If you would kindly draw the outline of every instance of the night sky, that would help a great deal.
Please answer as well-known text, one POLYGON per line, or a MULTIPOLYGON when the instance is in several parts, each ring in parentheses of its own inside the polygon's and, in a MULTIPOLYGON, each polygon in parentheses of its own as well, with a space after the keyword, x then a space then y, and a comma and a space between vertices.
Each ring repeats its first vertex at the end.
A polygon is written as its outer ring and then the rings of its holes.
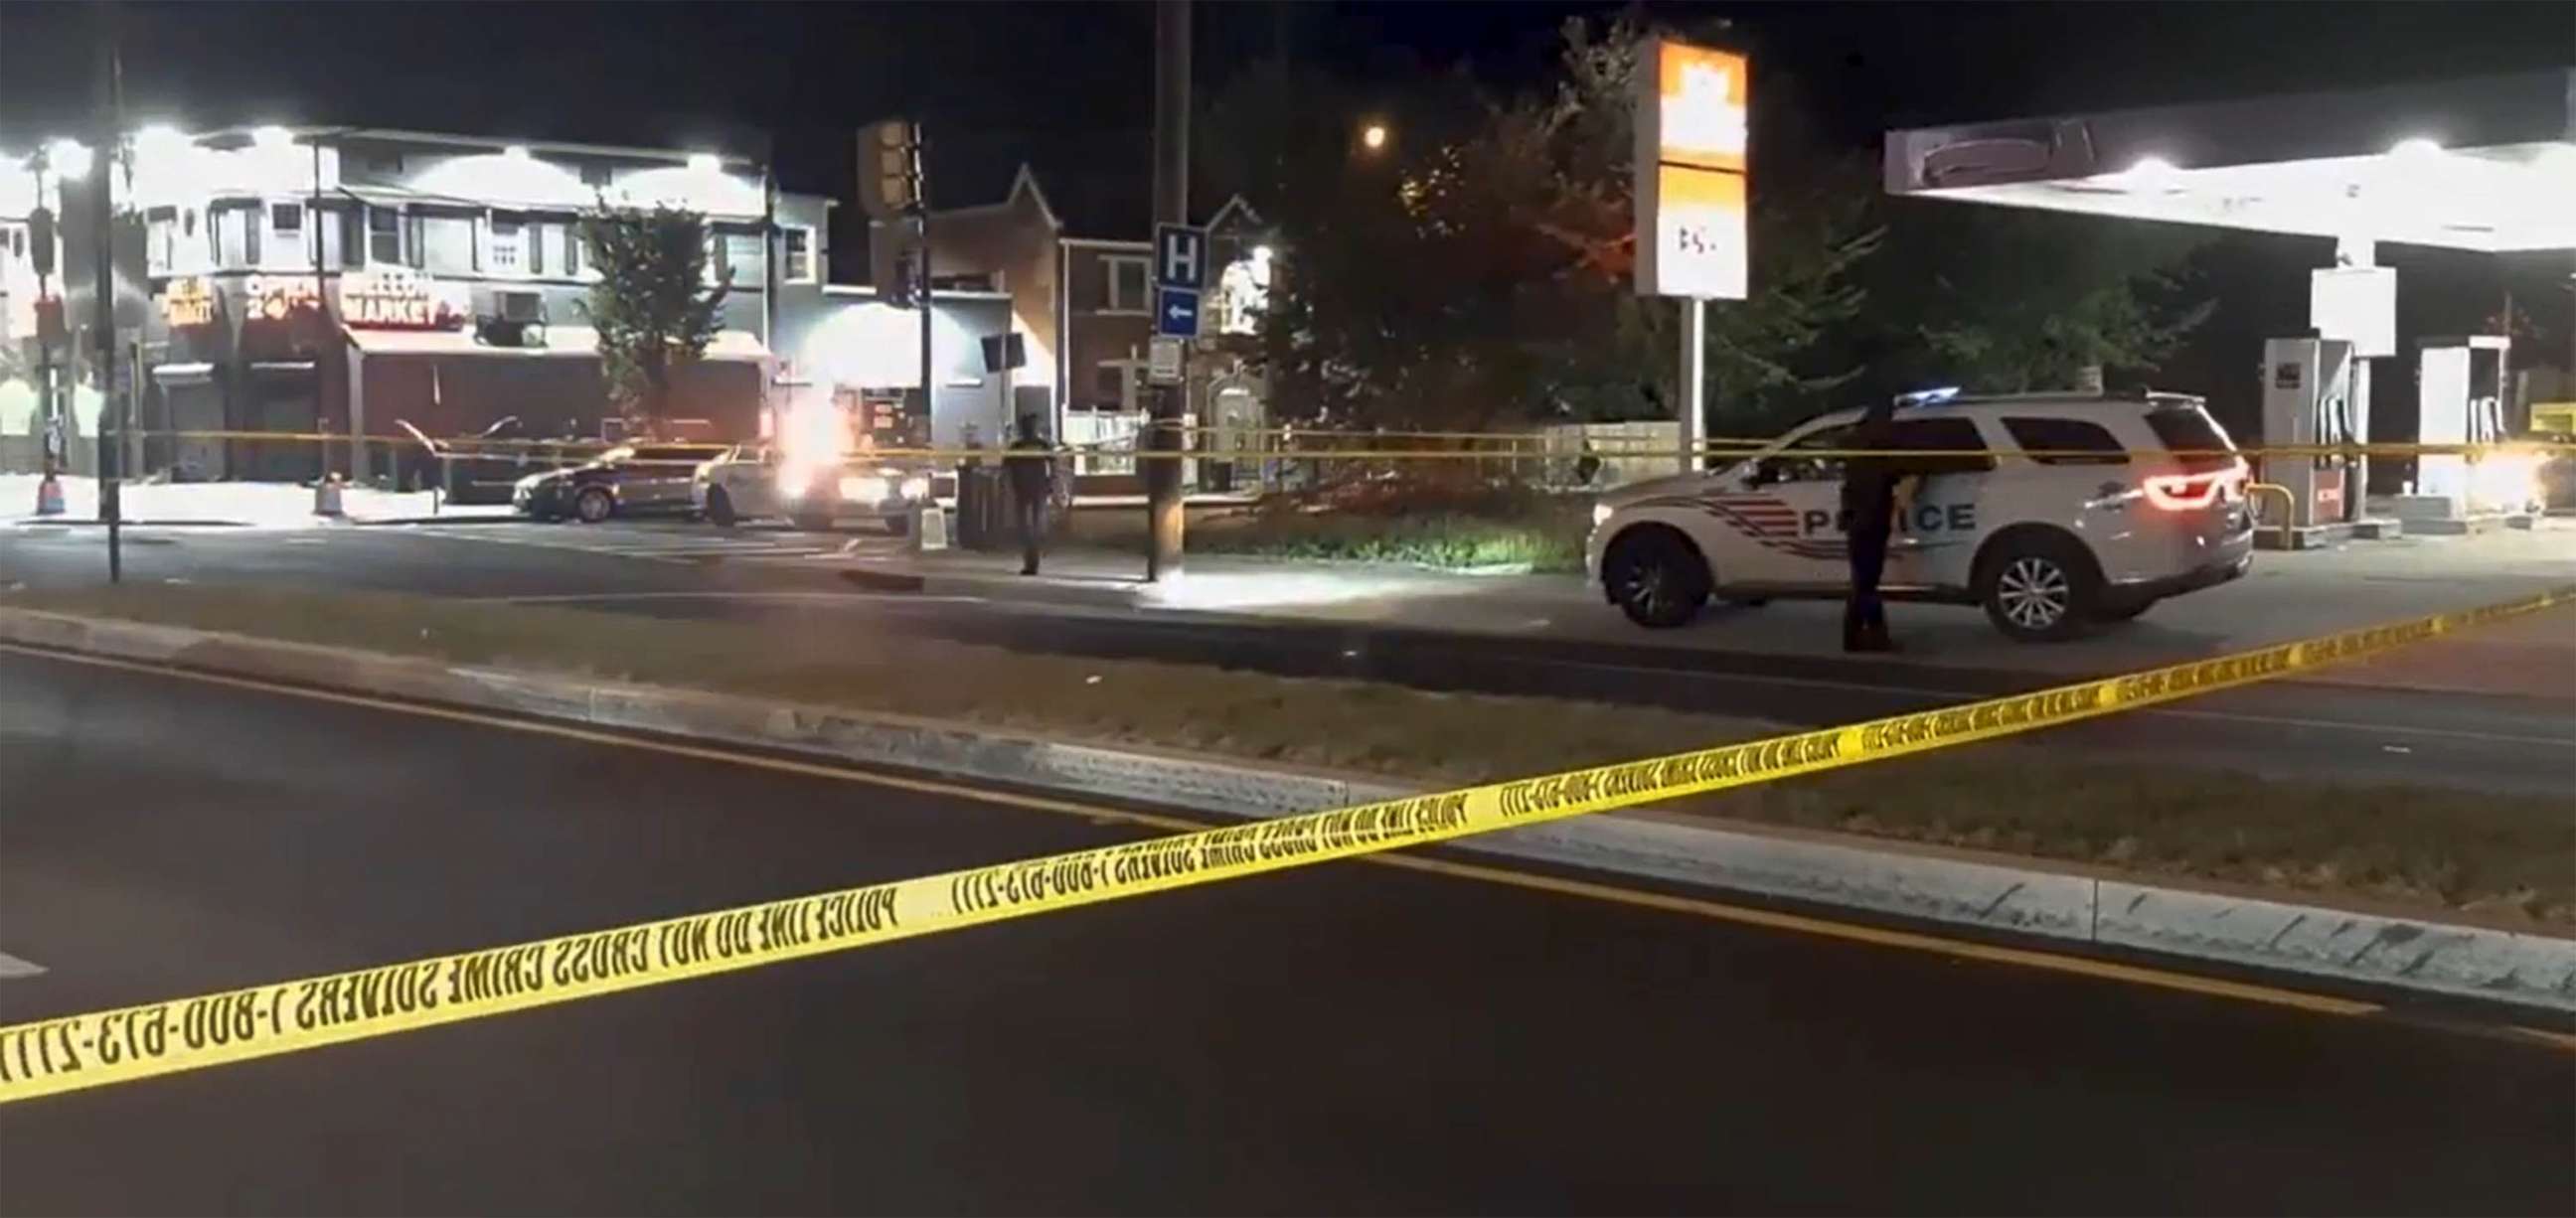
MULTIPOLYGON (((126 3, 125 94, 131 122, 166 120, 184 129, 262 123, 357 123, 521 138, 720 148, 758 156, 769 138, 786 188, 851 196, 851 131, 874 118, 911 112, 931 126, 933 200, 951 206, 997 199, 1017 163, 1029 161, 1077 236, 1141 236, 1147 229, 1152 10, 1144 3, 727 4, 263 3, 126 3)), ((1762 72, 1795 75, 1829 138, 1866 150, 1888 126, 2353 86, 2576 63, 2576 3, 2215 3, 2154 4, 1647 4, 1647 12, 1676 20, 1725 17, 1762 72)), ((1362 82, 1390 83, 1466 60, 1496 88, 1528 86, 1549 71, 1556 28, 1570 14, 1606 15, 1615 7, 1557 4, 1200 2, 1196 9, 1196 83, 1204 95, 1252 57, 1284 53, 1362 82)), ((86 126, 89 16, 77 4, 0 0, 0 151, 86 126)), ((2209 346, 2223 361, 2249 336, 2303 325, 2305 267, 2322 264, 2321 242, 2229 236, 2246 256, 2214 328, 2238 338, 2209 346)), ((2461 330, 2501 286, 2494 262, 2426 252, 2397 263, 2426 289, 2427 326, 2461 330)))

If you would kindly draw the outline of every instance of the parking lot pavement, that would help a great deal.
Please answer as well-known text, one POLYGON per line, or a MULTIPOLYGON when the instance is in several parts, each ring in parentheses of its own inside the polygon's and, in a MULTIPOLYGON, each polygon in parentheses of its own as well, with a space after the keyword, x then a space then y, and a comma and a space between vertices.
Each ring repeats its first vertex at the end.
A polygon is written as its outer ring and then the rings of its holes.
POLYGON ((816 532, 754 526, 723 530, 692 522, 622 521, 596 526, 531 522, 447 526, 432 524, 404 525, 404 532, 454 541, 566 551, 684 565, 703 565, 734 560, 815 560, 900 548, 900 540, 881 533, 816 532))

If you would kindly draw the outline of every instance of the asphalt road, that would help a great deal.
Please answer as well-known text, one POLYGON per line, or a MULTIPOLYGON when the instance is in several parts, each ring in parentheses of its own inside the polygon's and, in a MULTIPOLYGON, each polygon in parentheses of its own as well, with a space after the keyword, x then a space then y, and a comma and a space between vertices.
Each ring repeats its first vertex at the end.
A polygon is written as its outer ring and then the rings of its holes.
MULTIPOLYGON (((451 526, 443 535, 401 528, 139 531, 126 559, 132 579, 292 583, 483 598, 576 597, 579 608, 759 623, 800 646, 826 647, 849 631, 892 631, 1037 651, 1213 664, 1289 675, 1349 677, 1433 689, 1578 697, 1816 725, 1905 712, 2056 683, 2031 672, 1827 659, 1195 613, 1114 612, 861 592, 835 576, 829 556, 853 537, 751 530, 720 536, 696 529, 618 524, 592 529, 501 524, 451 526)), ((2088 749, 2276 774, 2381 782, 2434 782, 2507 792, 2564 792, 2576 725, 2565 706, 2514 696, 2289 684, 2260 686, 2050 733, 2043 747, 2088 749)), ((0 530, 0 584, 93 584, 104 573, 96 529, 0 530)))
MULTIPOLYGON (((1632 904, 1357 863, 1160 895, 454 1026, 0 1107, 0 1209, 9 1212, 1730 1212, 2554 1212, 2576 1207, 2576 1055, 2532 1041, 2299 1009, 1770 929, 1632 904)), ((1131 838, 1129 825, 0 652, 0 949, 49 971, 0 983, 0 1023, 301 975, 1131 838)))

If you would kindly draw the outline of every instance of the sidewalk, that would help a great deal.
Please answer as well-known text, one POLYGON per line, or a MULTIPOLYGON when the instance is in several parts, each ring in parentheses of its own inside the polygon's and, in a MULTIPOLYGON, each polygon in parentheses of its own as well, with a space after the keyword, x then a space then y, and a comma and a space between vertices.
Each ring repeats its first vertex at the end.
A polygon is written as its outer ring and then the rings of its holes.
MULTIPOLYGON (((857 558, 843 578, 867 588, 1102 610, 1195 612, 1664 649, 1839 660, 1838 601, 1778 601, 1759 607, 1715 605, 1688 628, 1654 632, 1634 627, 1577 576, 1521 574, 1473 575, 1383 564, 1302 563, 1241 557, 1192 555, 1179 578, 1146 585, 1140 555, 1070 548, 1047 556, 1042 576, 1019 577, 1017 553, 946 552, 857 558)), ((1908 604, 1892 609, 1905 651, 1872 662, 1902 668, 2022 671, 2039 681, 2095 676, 2287 641, 2407 616, 2469 608, 2576 582, 2576 521, 2550 521, 2539 529, 2260 555, 2248 579, 2163 601, 2141 619, 2055 645, 2017 644, 1999 635, 1975 608, 1908 604)), ((2322 676, 2337 685, 2560 698, 2576 697, 2576 614, 2552 613, 2322 676)))
MULTIPOLYGON (((430 492, 397 492, 350 486, 343 489, 341 519, 314 515, 314 489, 293 483, 214 482, 208 483, 128 483, 120 489, 120 516, 125 524, 143 526, 203 526, 284 529, 329 526, 343 522, 365 524, 507 518, 514 514, 505 505, 458 506, 437 504, 430 492)), ((0 523, 86 525, 98 522, 98 482, 85 476, 60 478, 66 510, 59 516, 38 517, 34 513, 41 476, 28 474, 0 475, 0 523)))

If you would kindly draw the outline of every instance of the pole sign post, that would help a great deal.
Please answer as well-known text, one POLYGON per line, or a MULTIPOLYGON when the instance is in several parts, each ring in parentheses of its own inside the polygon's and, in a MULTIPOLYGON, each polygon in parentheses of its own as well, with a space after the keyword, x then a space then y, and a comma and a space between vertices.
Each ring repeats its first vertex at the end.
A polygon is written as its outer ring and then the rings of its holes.
POLYGON ((1199 331, 1200 297, 1204 282, 1208 248, 1206 229, 1178 224, 1157 225, 1155 244, 1155 332, 1159 335, 1184 339, 1196 337, 1199 331))

